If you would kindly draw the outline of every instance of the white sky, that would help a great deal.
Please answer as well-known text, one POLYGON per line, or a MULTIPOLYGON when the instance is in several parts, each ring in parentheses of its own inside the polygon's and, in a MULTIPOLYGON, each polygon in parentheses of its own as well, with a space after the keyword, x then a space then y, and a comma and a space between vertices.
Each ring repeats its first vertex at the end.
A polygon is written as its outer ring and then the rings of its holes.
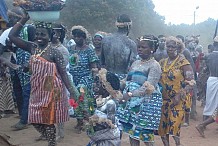
POLYGON ((159 15, 164 16, 165 16, 165 20, 166 24, 170 23, 171 22, 173 24, 179 24, 183 23, 188 24, 193 24, 194 22, 194 11, 196 11, 196 16, 195 22, 198 23, 202 22, 208 19, 209 17, 215 19, 215 20, 218 19, 218 0, 153 0, 154 6, 155 4, 155 9, 154 9, 159 15), (196 7, 198 6, 200 7, 196 10, 196 7))

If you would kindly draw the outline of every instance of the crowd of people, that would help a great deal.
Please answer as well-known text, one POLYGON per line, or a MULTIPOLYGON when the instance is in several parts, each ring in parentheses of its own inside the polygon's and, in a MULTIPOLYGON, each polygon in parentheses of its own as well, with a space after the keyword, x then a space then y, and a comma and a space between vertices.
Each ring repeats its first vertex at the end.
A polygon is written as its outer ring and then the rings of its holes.
POLYGON ((169 146, 169 139, 171 135, 177 146, 181 146, 180 134, 182 126, 189 126, 189 118, 196 120, 196 100, 200 100, 204 107, 203 122, 195 127, 201 136, 205 137, 204 132, 206 126, 218 120, 218 101, 217 97, 218 91, 218 69, 216 65, 218 57, 218 36, 214 38, 213 44, 208 45, 208 53, 203 53, 203 48, 199 43, 199 36, 185 36, 180 35, 174 36, 160 35, 156 37, 150 34, 143 35, 134 40, 128 37, 133 22, 128 15, 124 14, 117 17, 116 21, 117 33, 96 32, 93 36, 83 26, 77 25, 68 30, 64 25, 56 23, 40 22, 28 23, 29 17, 27 13, 17 9, 13 9, 8 12, 10 20, 7 25, 7 29, 3 31, 0 37, 0 83, 0 118, 4 118, 18 110, 19 120, 15 125, 11 125, 12 130, 24 130, 30 124, 40 133, 40 137, 35 140, 48 140, 48 146, 56 146, 58 139, 64 138, 64 124, 71 117, 76 119, 78 124, 74 126, 74 131, 79 134, 85 130, 90 139, 88 146, 120 146, 123 133, 129 134, 130 146, 139 146, 141 141, 147 146, 154 146, 154 135, 160 136, 164 146, 169 146), (69 117, 69 110, 73 107, 73 114, 69 117))

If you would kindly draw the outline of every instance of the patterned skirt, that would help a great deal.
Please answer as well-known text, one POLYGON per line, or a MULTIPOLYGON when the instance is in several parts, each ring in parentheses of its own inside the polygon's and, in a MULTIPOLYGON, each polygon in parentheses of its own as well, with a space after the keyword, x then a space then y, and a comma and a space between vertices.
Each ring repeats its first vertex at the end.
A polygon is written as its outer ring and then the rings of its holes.
POLYGON ((13 98, 12 93, 13 90, 11 81, 9 77, 0 77, 0 111, 3 112, 7 110, 14 110, 15 108, 14 102, 13 98))
POLYGON ((218 107, 217 107, 212 116, 214 119, 217 124, 218 122, 218 107))
MULTIPOLYGON (((161 93, 156 91, 150 95, 148 99, 141 97, 132 97, 132 99, 126 103, 119 106, 117 112, 117 116, 123 128, 123 132, 125 132, 129 134, 132 138, 144 141, 145 142, 153 142, 154 140, 154 131, 158 129, 160 121, 161 114, 162 98, 161 93)), ((140 87, 141 86, 136 83, 130 83, 126 85, 133 88, 129 88, 130 91, 134 90, 140 87)))

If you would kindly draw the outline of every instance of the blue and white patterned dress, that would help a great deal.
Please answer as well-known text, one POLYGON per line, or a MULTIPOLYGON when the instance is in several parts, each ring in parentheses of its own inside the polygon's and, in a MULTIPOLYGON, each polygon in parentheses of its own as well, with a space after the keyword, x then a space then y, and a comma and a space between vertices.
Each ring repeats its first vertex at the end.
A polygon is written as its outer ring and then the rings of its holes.
POLYGON ((75 45, 68 49, 70 54, 69 63, 69 73, 72 75, 74 83, 78 88, 83 87, 84 87, 85 91, 84 102, 80 103, 78 108, 76 109, 75 110, 75 117, 79 118, 83 118, 84 114, 83 111, 85 111, 89 113, 89 114, 93 114, 94 112, 94 103, 95 101, 93 97, 92 88, 93 80, 91 68, 91 63, 97 62, 98 60, 98 58, 94 50, 88 46, 85 49, 81 50, 76 50, 75 45))
POLYGON ((145 142, 153 142, 154 140, 154 131, 158 129, 161 115, 162 97, 161 93, 159 89, 158 83, 161 73, 160 64, 153 59, 150 60, 146 62, 142 62, 141 60, 136 60, 132 65, 127 77, 126 86, 124 92, 129 92, 140 89, 145 81, 147 81, 155 87, 155 88, 154 92, 150 95, 146 94, 144 96, 134 97, 133 97, 125 103, 120 105, 118 109, 117 116, 119 120, 123 127, 123 131, 129 134, 132 138, 144 141, 145 142))

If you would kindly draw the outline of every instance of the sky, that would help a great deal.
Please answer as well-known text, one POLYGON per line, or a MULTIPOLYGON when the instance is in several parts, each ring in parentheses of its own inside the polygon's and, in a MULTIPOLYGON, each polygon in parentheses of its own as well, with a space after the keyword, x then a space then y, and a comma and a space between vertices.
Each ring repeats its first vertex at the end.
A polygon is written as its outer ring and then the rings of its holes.
POLYGON ((194 11, 195 13, 195 22, 196 24, 204 21, 208 19, 209 17, 214 19, 217 20, 218 18, 218 0, 153 0, 154 6, 155 4, 155 9, 154 9, 159 15, 164 16, 165 16, 165 20, 166 24, 170 24, 168 23, 175 24, 182 24, 180 23, 189 24, 193 24, 194 22, 194 11), (198 7, 198 9, 195 8, 198 7))

